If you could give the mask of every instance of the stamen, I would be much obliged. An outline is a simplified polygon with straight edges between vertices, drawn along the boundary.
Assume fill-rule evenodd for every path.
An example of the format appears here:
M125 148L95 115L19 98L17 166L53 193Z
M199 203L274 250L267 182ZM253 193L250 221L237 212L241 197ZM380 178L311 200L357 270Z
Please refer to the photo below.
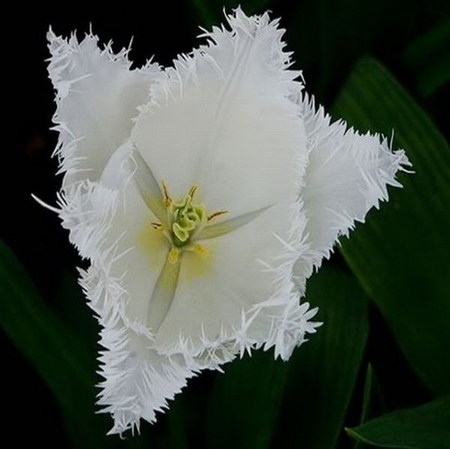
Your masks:
M194 184L190 189L188 193L191 199L192 200L196 191L197 191L198 187L198 186Z
M210 221L219 216L225 214L229 212L228 210L220 210L218 211L217 211L207 217L207 220Z
M197 240L197 235L202 232L209 221L221 215L228 213L228 210L220 210L208 216L206 208L203 204L194 203L193 199L198 189L198 185L193 183L183 199L177 201L173 201L169 194L168 187L164 180L161 180L162 202L166 209L167 225L163 220L152 222L151 225L154 230L161 230L170 243L170 247L175 248L180 251L189 246ZM203 257L207 257L207 251L199 248L195 251ZM170 259L175 261L177 257L173 252Z
M169 195L167 186L164 180L162 180L163 194L163 198L165 203L167 207L172 203L172 200Z

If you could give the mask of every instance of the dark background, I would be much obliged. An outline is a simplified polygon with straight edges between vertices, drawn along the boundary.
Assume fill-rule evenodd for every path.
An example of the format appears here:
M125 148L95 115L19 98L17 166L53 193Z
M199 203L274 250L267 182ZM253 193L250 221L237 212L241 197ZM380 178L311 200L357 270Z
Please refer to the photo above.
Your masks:
M101 6L96 2L86 6L75 2L53 5L43 2L30 8L18 2L3 16L6 34L3 40L6 54L2 67L8 80L2 83L9 103L4 110L8 121L2 132L10 141L2 152L7 155L3 167L2 208L2 237L19 258L45 300L57 309L62 286L76 275L76 266L85 266L68 242L66 234L55 215L37 204L31 197L31 192L50 204L54 204L61 177L56 177L57 163L51 156L56 143L56 133L50 131L54 107L52 87L47 76L45 60L48 56L45 35L50 25L56 34L66 35L76 30L80 37L92 26L93 32L106 42L112 39L116 50L128 44L133 36L131 58L139 66L152 56L162 65L169 65L177 53L190 51L199 32L198 25L208 26L215 16L221 17L222 3L211 2L206 14L199 6L200 1L124 3ZM258 3L241 1L244 11L261 12L271 8L274 17L281 16L281 25L286 28L287 47L295 52L295 68L303 70L308 91L315 94L325 106L330 107L353 64L360 56L370 53L382 61L429 113L445 135L449 137L448 121L449 91L448 86L437 90L431 95L424 96L417 87L417 68L408 63L405 52L411 42L438 23L449 18L450 1L369 0L362 2L348 0L324 1L262 1L263 8L252 6ZM13 436L15 448L24 446L31 436L35 443L45 443L46 447L68 447L59 408L50 392L31 366L1 333L2 377L2 431ZM369 349L381 381L390 394L391 407L413 405L429 398L407 366L382 318L373 309ZM207 373L192 382L189 395L210 389L215 374ZM88 328L87 335L95 335L95 324L86 306L81 310L80 322ZM331 263L342 265L341 256L335 255ZM165 422L162 418L157 426L164 430ZM76 292L73 300L81 300L81 293ZM80 313L66 308L63 313ZM383 359L376 355L383 347ZM354 398L355 407L359 406L359 398Z

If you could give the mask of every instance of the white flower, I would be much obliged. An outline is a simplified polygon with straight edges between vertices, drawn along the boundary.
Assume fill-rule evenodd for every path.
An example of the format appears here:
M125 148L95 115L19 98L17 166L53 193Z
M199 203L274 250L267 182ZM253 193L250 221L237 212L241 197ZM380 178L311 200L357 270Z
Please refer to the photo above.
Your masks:
M222 364L256 348L273 349L285 361L319 324L310 321L317 311L301 301L307 276L328 256L339 235L347 234L356 220L363 221L368 210L387 198L387 185L399 186L394 176L408 162L403 151L391 152L388 143L377 135L360 135L341 122L330 124L330 118L304 94L299 72L290 70L290 54L285 52L278 21L270 21L268 14L248 18L239 8L227 18L229 28L216 28L202 36L208 41L188 55L180 55L172 68L163 69L153 63L132 71L126 50L115 55L109 46L99 50L97 37L88 34L80 44L74 36L66 40L49 33L51 57L48 71L57 93L57 110L54 118L60 138L56 152L64 177L58 210L72 242L91 263L89 270L81 272L81 284L102 326L100 368L104 379L99 403L114 416L112 434L139 427L140 417L151 422L193 375L206 368L219 370Z

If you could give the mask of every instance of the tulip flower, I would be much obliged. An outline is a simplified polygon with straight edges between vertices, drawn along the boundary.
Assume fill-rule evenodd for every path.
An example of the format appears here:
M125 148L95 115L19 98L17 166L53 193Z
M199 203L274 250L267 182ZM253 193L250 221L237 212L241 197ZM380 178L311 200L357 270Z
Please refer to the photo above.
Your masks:
M57 110L54 119L60 140L56 151L64 177L59 198L58 213L80 255L90 261L90 267L81 273L80 283L102 327L100 360L102 381L99 404L114 417L113 434L138 429L141 418L152 423L190 378L204 369L221 369L223 364L254 349L272 350L285 361L320 325L312 320L317 310L303 300L306 280L331 251L337 239L365 217L367 211L388 198L387 185L398 186L395 173L409 163L402 151L392 152L387 140L375 134L362 135L340 122L332 123L330 117L306 94L300 72L291 70L291 54L284 50L283 31L267 14L249 17L237 8L227 19L227 25L203 34L204 43L187 55L180 55L168 69L151 62L139 69L131 68L127 49L115 54L109 46L99 46L98 38L89 33L80 43L74 34L66 40L49 32L49 74L56 91Z

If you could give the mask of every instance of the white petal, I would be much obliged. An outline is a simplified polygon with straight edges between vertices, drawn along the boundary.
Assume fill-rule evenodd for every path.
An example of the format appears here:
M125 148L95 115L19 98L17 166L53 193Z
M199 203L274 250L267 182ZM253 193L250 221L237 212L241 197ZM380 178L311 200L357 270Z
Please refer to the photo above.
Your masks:
M174 89L174 71L167 85L163 83L160 88L172 87L169 95L140 116L133 134L133 143L138 152L125 145L112 156L103 173L97 194L109 188L121 197L108 221L108 230L100 239L109 250L109 275L115 277L128 298L121 314L126 325L154 339L154 347L161 352L197 356L197 363L211 367L234 357L236 352L259 346L276 346L276 354L286 358L309 330L304 307L299 305L299 293L292 281L293 266L302 253L305 222L298 197L306 154L303 125L295 105L287 98L291 91L300 87L292 81L292 73L284 71L288 57L281 52L280 32L266 17L249 19L241 16L230 18L234 32L216 31L214 37L219 43L210 53L196 53L190 61L202 77L201 87L187 78L183 82L183 90ZM227 234L215 233L214 239L207 232L199 243L211 254L204 263L195 253L183 252L177 288L169 296L156 294L168 249L166 241L146 237L152 217L153 203L145 204L146 192L158 195L157 183L165 179L173 198L182 197L193 182L199 185L198 193L212 211L225 207L230 210L223 222L239 223L241 227ZM235 59L234 69L225 77L211 66L211 53L226 72L229 57ZM132 153L137 165L134 175L136 183L131 182L126 165ZM247 74L238 74L246 67L239 67L249 58L252 62ZM204 169L206 165L218 163L218 172ZM211 131L217 135L213 145L210 140ZM188 73L178 66L180 78ZM226 110L211 113L211 104L216 108ZM148 166L142 167L141 154ZM203 152L195 153L202 145Z
M123 249L123 245L118 246L120 240L124 240L122 235L126 234L122 217L127 214L123 198L123 191L130 182L132 166L129 156L131 147L126 143L117 150L111 158L101 177L102 182L86 180L69 185L59 194L60 214L64 227L69 230L70 241L76 246L81 256L89 259L94 263L100 260L104 252L114 250L116 255ZM145 209L134 206L133 210L142 214L133 218L138 222L135 227L144 220ZM121 224L113 227L113 222Z
M156 219L147 208L130 176L133 170L130 146L124 144L110 159L99 182L86 181L73 186L74 191L69 193L71 201L62 204L61 216L65 225L70 231L70 236L82 255L90 258L92 264L87 272L82 272L81 284L102 328L100 344L106 349L100 353L101 373L105 380L102 382L99 403L105 412L111 413L115 424L109 433L121 433L129 429L139 429L140 418L155 422L155 413L167 409L167 401L179 392L189 378L195 375L196 366L188 365L185 358L180 356L167 357L158 353L154 348L151 334L145 325L136 320L136 315L146 313L149 306L149 293L153 288L164 260L164 253L159 251L149 252L136 250L137 237L148 221Z
M309 157L302 194L306 216L308 221L306 230L311 251L315 253L313 264L319 266L323 257L328 257L339 235L347 235L357 221L363 222L366 214L373 207L378 207L380 201L388 199L388 185L401 187L395 178L397 172L410 164L403 150L392 152L386 139L377 134L361 134L350 128L342 121L331 123L331 117L324 112L323 107L315 108L314 100L305 95L300 101L303 110ZM307 275L311 271L305 268Z
M183 253L178 287L173 298L162 297L165 310L159 315L155 292L168 250L166 239L148 225L155 220L130 177L125 162L131 153L124 145L110 160L101 179L102 184L91 192L91 202L97 211L92 217L100 223L109 223L101 236L95 233L95 237L104 250L98 250L104 257L90 256L96 266L107 267L108 277L115 279L126 300L119 312L127 326L149 337L152 345L161 353L193 357L197 367L215 367L233 358L237 352L264 345L266 349L275 345L276 355L287 358L294 347L302 342L311 325L305 317L307 311L299 303L299 293L292 281L292 266L305 249L298 236L304 234L305 220L296 219L301 213L301 203L296 204L297 188L293 190L291 197L257 214L253 220L227 234L198 242L211 254L205 262L194 253ZM115 198L115 205L107 207L106 218L99 219L99 211L112 201L109 197ZM103 185L116 185L116 191L108 189ZM90 232L79 233L85 239ZM155 234L157 238L150 238L148 232Z
M284 253L284 246L273 233L280 234L286 238L289 230L289 224L286 220L286 203L268 210L252 222L234 231L220 237L199 242L209 254L204 260L195 253L187 252L183 254L178 285L172 305L155 338L156 347L169 352L178 351L180 342L190 342L192 352L201 352L201 347L204 342L229 341L240 327L242 312L248 312L256 305L271 298L284 289L283 280L276 271L268 272L266 263L276 263L275 259Z
M142 317L147 317L153 290L164 264L167 253L166 239L162 235L155 239L148 239L146 231L157 219L148 208L137 189L132 177L135 168L130 145L125 144L112 156L98 182L86 181L70 186L60 202L63 226L69 230L69 238L83 257L89 258L94 268L100 270L113 279L123 292L125 302L122 306L122 320L129 326L144 333L148 323Z
M51 30L48 37L51 56L48 69L51 79L56 90L57 109L53 119L60 134L58 146L56 151L61 160L61 171L66 172L64 183L65 187L79 180L87 179L93 181L98 179L111 155L128 139L132 126L132 119L137 113L137 106L147 102L149 89L154 80L161 76L158 65L150 64L139 70L131 70L126 49L115 55L109 45L102 49L98 48L98 37L88 34L80 43L74 34L68 40L55 36Z
M186 380L196 374L186 364L185 358L179 357L168 357L159 355L151 346L150 340L144 335L136 333L121 321L119 309L124 300L122 289L115 282L109 273L105 273L92 266L89 271L83 274L82 284L92 307L98 316L102 328L100 344L106 349L100 353L101 374L105 379L100 385L102 389L98 404L104 407L102 411L111 413L115 423L109 433L122 433L129 429L139 431L140 419L155 422L155 412L161 412L168 407L168 401L186 385ZM107 306L114 304L113 308Z
M204 264L194 253L183 253L177 289L160 326L154 325L156 348L169 353L186 352L204 357L202 350L213 347L227 354L223 360L232 358L237 348L263 345L269 338L272 345L277 345L279 354L285 354L302 339L306 328L299 320L274 335L275 322L283 318L286 311L299 306L298 294L292 281L292 269L303 248L304 221L297 219L301 214L301 205L297 203L306 157L303 125L297 105L289 100L290 93L301 87L292 80L297 74L286 70L290 58L282 51L281 32L267 16L247 18L238 9L235 16L229 18L231 31L215 29L208 37L211 44L177 61L175 70L168 70L169 79L153 88L155 102L143 109L132 132L132 141L160 185L163 179L168 185L172 198L181 199L192 184L199 185L197 196L211 210L226 209L230 212L221 220L234 219L266 207L265 212L237 231L200 242L211 255ZM145 325L147 321L144 302L137 296L130 299L128 313ZM141 297L149 298L149 290L143 287ZM124 284L132 284L124 277ZM288 344L284 337L289 333Z
M275 204L291 193L293 184L299 180L295 161L305 156L303 124L298 116L298 106L288 99L291 90L301 88L293 79L299 74L286 69L290 64L289 55L283 52L282 31L277 28L277 22L270 22L267 14L249 19L238 9L235 15L228 18L231 30L217 29L206 35L210 45L203 46L188 56L181 56L175 63L175 68L167 71L168 79L153 88L155 103L149 104L138 118L131 139L160 183L164 179L173 198L182 198L192 184L198 185L197 197L210 210L227 209L230 218Z

